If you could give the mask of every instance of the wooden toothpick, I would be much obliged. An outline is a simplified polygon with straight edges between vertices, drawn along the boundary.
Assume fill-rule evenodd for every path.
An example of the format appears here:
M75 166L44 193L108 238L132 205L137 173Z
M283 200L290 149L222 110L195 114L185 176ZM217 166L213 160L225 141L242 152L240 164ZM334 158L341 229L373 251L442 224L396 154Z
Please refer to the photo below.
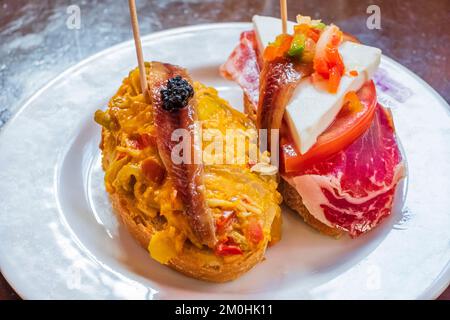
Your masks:
M283 34L287 34L287 0L280 0L280 6L282 25L282 32Z
M129 7L132 27L135 44L136 53L138 62L140 77L141 89L143 94L146 99L148 98L148 92L146 75L145 66L143 55L141 42L140 37L139 27L136 9L135 0L129 0Z

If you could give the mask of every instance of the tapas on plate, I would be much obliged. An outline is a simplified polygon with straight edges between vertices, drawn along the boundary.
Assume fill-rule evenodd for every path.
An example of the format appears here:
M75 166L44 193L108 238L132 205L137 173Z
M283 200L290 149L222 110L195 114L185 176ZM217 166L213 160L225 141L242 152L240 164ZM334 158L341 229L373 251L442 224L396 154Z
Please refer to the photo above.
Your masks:
M396 188L405 173L405 165L396 139L394 123L390 111L377 103L377 94L372 78L380 63L381 50L359 43L354 37L344 34L337 26L299 15L296 23L287 22L287 33L278 34L282 20L270 17L253 16L254 29L242 33L238 45L221 68L221 72L227 78L235 81L243 88L245 109L255 119L258 129L279 130L280 139L281 175L280 191L286 204L301 215L307 223L327 235L339 236L346 232L353 238L371 230L391 213Z

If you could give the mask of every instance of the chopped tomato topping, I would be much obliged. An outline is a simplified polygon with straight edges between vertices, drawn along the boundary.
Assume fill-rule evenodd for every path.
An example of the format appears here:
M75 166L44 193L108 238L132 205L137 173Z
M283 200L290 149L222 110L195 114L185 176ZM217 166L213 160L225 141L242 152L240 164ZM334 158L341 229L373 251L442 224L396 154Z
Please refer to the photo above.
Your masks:
M263 229L262 228L259 222L255 220L251 220L249 223L248 230L248 237L251 242L255 244L257 244L264 239Z
M338 50L338 47L342 41L343 36L341 31L335 26L328 26L321 35L317 43L315 55L313 61L313 65L315 73L312 79L316 81L321 78L328 81L328 90L332 93L336 93L341 79L345 71L345 67L341 56Z
M341 112L343 113L347 111L352 113L355 114L363 110L364 107L355 91L349 91L344 98L344 102L342 111Z
M311 28L307 31L306 35L310 38L315 42L317 42L319 40L320 36L320 30L315 29Z
M280 53L284 54L284 53L288 51L291 45L291 43L293 38L292 36L287 34L283 34L282 36L281 34L282 39L279 48L280 46Z
M216 250L215 250L217 255L224 256L233 255L242 254L242 250L236 245L231 245L223 243L219 243L216 248Z
M269 45L269 47L268 45L264 51L263 56L264 60L269 61L270 61L274 60L277 56L278 48L275 46Z
M336 66L335 66L333 67L332 67L329 74L328 87L328 91L331 93L336 93L339 86L342 75L342 74Z
M264 60L269 61L269 62L281 57L283 57L290 48L293 37L290 35L286 34L282 34L278 36L277 35L276 41L268 45L264 51L263 56Z
M310 20L305 23L301 23L295 26L294 27L294 35L284 34L277 36L274 42L269 44L266 48L263 55L264 60L269 62L281 57L286 57L291 59L296 62L312 62L315 49L315 43L319 41L322 32L325 28L325 24L315 21L314 22Z
M157 184L161 184L166 176L166 172L165 168L160 165L157 160L151 158L147 158L142 162L141 166L142 172L145 178L149 179L148 180Z

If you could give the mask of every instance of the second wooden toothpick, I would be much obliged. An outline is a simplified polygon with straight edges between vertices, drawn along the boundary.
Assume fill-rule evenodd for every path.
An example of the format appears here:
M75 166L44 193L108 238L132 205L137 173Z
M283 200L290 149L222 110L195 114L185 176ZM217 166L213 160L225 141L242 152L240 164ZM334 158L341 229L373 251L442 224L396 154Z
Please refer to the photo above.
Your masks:
M282 25L282 33L285 34L287 33L287 0L280 0L280 6Z

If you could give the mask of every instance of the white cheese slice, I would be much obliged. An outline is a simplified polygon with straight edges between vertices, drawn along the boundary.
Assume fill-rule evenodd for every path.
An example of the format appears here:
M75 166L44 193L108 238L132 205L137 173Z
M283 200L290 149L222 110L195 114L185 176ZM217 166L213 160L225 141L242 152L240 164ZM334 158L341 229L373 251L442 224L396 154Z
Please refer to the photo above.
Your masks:
M263 52L266 46L271 42L275 41L276 37L282 33L282 24L281 19L271 17L254 15L252 21L257 35L258 45L261 53ZM293 34L294 30L295 23L288 20L287 25L287 30L289 34Z
M346 74L342 78L337 93L330 93L325 89L319 85L313 85L311 77L303 79L296 88L286 110L284 117L290 129L295 142L302 154L306 153L316 142L318 137L331 125L341 108L346 94L351 91L356 91L360 89L365 82L372 78L380 63L381 55L380 49L350 42L344 42L339 48L346 70ZM359 74L356 76L351 76L347 73L355 69Z

